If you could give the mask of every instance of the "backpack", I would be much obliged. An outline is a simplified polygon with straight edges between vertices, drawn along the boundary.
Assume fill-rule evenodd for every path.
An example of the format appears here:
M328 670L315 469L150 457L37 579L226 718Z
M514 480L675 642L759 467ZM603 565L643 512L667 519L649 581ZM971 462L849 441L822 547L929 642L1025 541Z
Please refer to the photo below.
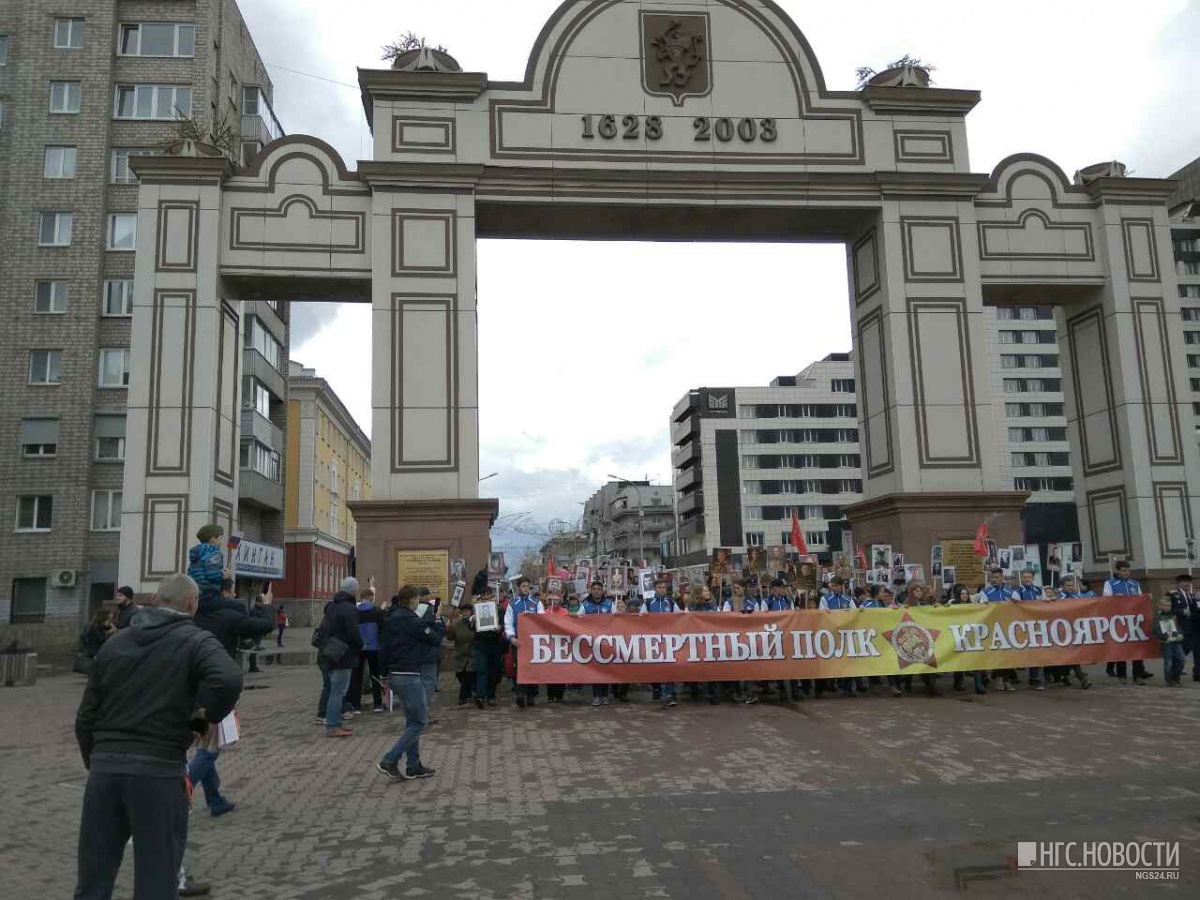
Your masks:
M313 631L310 644L319 651L323 649L327 645L331 635L331 629L329 617L327 608L318 627Z

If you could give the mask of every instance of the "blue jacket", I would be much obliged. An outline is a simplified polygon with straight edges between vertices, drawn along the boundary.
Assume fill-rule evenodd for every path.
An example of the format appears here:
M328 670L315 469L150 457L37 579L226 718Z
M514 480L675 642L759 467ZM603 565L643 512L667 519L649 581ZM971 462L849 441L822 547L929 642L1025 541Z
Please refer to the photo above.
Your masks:
M525 596L517 595L512 598L505 613L505 621L504 626L506 634L511 637L517 637L519 633L519 617L523 614L544 612L544 607L541 601L535 596ZM508 627L511 622L512 628Z
M1139 595L1143 592L1138 581L1131 579L1120 579L1113 577L1105 582L1104 594L1107 596L1126 596Z
M793 606L792 601L784 595L776 596L768 595L762 602L766 611L775 612L792 610Z
M603 614L610 614L614 612L614 604L612 600L607 598L602 598L597 601L589 597L584 598L582 605L582 612L584 615Z
M365 651L378 651L380 647L380 626L379 621L380 617L376 615L377 607L369 601L363 601L358 604L358 608L360 616L359 629Z
M647 613L669 613L678 612L678 608L672 598L668 597L658 597L657 595L645 602L645 608Z
M445 624L433 615L432 608L424 618L419 618L414 610L398 606L388 614L384 621L380 651L382 671L390 673L420 674L421 665L437 661L445 635Z
M1062 591L1060 595L1062 599L1086 598L1095 596L1094 592L1090 591L1082 592L1072 592Z
M219 597L225 566L223 554L218 546L207 543L201 543L190 548L187 575L195 581L199 588L201 599L211 596Z
M1041 589L1035 586L1028 587L1022 586L1016 589L1016 593L1019 600L1025 601L1042 600L1042 593Z
M1013 600L1015 596L1015 592L1010 588L1004 585L998 586L989 586L984 587L981 591L981 595L985 602L993 603Z
M869 597L860 603L859 604L859 608L883 608L883 604L879 600Z
M821 603L822 608L833 610L853 609L855 605L852 598L844 594L831 592L824 597Z

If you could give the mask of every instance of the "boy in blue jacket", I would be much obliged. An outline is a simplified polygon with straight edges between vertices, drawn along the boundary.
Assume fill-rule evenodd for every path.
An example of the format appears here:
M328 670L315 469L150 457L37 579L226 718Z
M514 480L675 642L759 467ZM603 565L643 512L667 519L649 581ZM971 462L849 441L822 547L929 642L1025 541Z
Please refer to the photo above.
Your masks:
M187 573L196 583L200 590L198 611L208 612L218 609L227 608L246 613L245 607L238 601L221 598L222 580L234 578L233 571L226 569L223 549L224 537L223 527L216 524L206 524L199 529L196 535L199 543L190 548Z

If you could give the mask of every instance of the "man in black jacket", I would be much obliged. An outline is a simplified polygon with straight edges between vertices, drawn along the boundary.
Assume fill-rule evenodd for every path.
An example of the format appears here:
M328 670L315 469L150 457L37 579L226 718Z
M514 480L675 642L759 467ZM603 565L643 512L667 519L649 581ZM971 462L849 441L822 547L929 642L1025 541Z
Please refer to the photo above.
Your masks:
M200 594L194 580L180 573L162 581L155 606L141 607L130 626L106 641L97 655L76 717L75 732L85 767L89 770L80 829L76 900L110 899L127 841L132 837L135 857L134 899L145 900L175 897L187 833L188 795L184 776L186 751L196 734L224 718L233 709L242 688L241 672L214 637L197 628L191 619Z
M432 606L427 610L424 617L418 617L415 609L420 599L420 589L410 585L402 588L385 620L380 642L381 670L388 673L389 685L394 694L403 704L406 718L404 731L395 745L377 764L376 768L393 781L433 776L435 770L421 765L419 745L420 734L428 722L427 695L421 673L422 665L430 658L431 652L439 652L445 636L445 621L436 617ZM399 759L407 753L407 763L403 773L398 766Z
M220 598L228 605L197 610L193 620L198 627L214 635L234 662L238 664L237 652L240 639L259 638L273 629L272 622L247 614L236 601L235 584L232 579L223 579ZM213 817L219 817L235 810L237 805L221 793L217 761L221 749L213 734L210 739L197 746L187 772L193 784L202 787L207 808Z
M355 577L346 577L341 584L341 588L325 609L329 638L326 646L319 651L319 660L328 672L330 685L328 699L325 706L327 737L349 737L354 733L343 725L343 703L350 684L352 672L358 667L363 644L359 627L359 613L357 607L359 585ZM330 656L326 651L333 646L346 648L339 654Z
M119 631L127 628L138 608L134 602L134 592L132 587L122 586L116 591L116 599L117 611L114 617L114 624Z

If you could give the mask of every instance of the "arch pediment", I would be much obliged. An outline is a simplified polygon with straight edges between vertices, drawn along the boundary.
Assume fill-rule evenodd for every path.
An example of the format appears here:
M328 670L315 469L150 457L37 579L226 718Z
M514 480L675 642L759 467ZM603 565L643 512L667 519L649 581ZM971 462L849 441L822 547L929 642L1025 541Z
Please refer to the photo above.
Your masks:
M536 42L522 83L489 82L488 87L492 155L499 160L550 156L556 160L714 164L736 163L810 165L864 163L863 103L855 92L828 92L818 61L798 27L775 3L762 0L691 0L648 5L632 0L567 0L550 19Z

